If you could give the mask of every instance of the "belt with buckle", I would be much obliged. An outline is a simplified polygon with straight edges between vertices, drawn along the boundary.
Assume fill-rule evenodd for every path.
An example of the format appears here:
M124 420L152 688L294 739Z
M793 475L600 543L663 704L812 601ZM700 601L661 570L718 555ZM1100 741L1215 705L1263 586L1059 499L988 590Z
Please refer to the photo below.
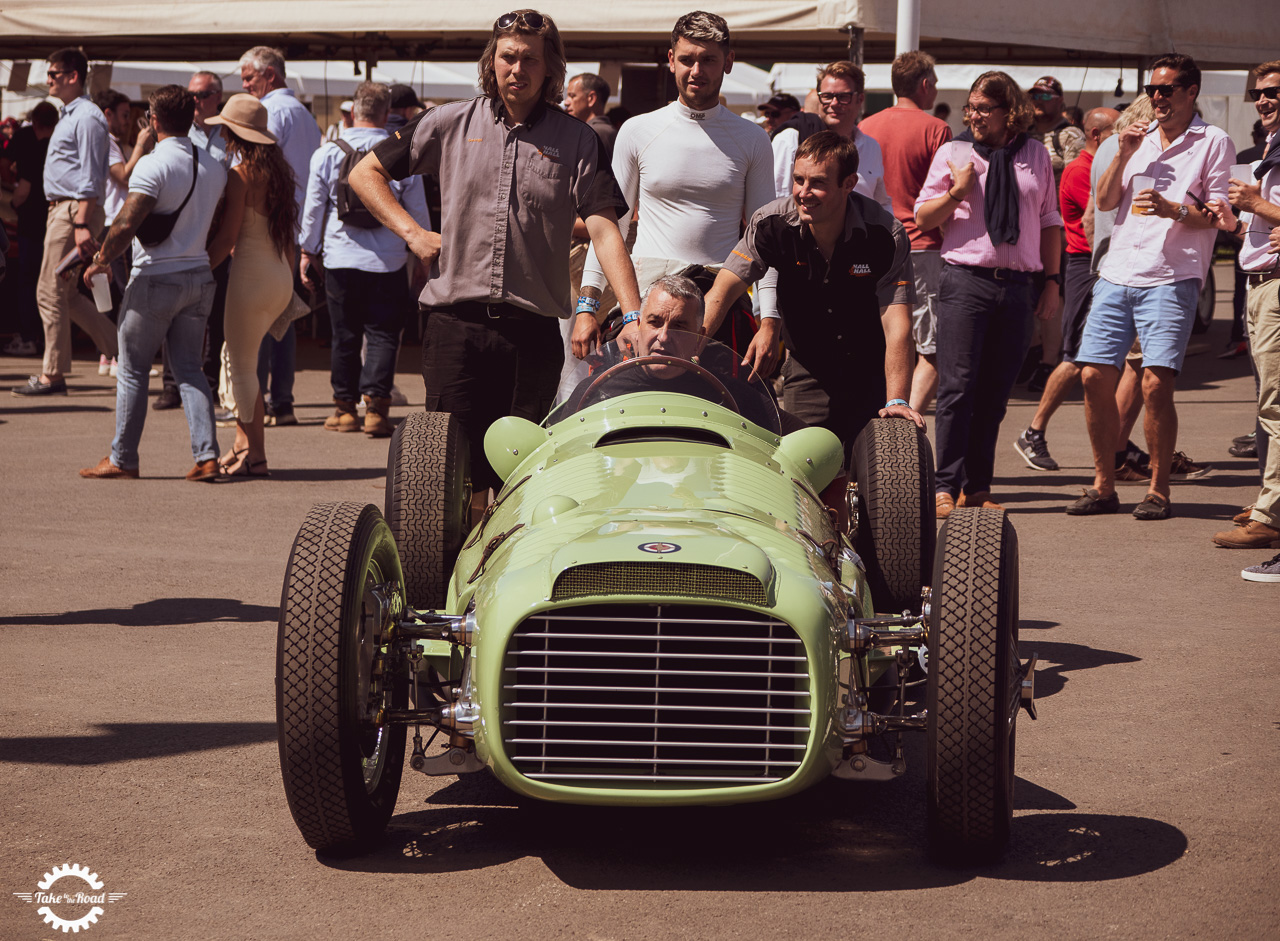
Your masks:
M490 303L475 301L466 301L448 305L441 308L462 319L481 322L499 320L532 320L549 319L538 313L506 302Z
M1034 274L1030 272L1001 267L989 267L961 264L957 264L953 266L972 272L986 278L997 281L1005 281L1015 283L1029 283L1033 281Z
M1280 278L1280 268L1276 268L1268 271L1248 274L1248 283L1250 287L1255 287L1273 280Z
M48 200L48 207L53 208L63 203L70 202L77 202L77 200L72 198L61 198L57 199L52 199Z

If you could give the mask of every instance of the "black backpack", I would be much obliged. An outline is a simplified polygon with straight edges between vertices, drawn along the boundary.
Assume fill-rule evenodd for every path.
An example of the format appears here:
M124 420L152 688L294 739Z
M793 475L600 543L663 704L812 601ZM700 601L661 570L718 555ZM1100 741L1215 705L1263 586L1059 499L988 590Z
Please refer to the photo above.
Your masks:
M348 178L351 171L366 154L368 150L357 150L344 140L338 139L333 142L345 153L339 168L336 190L337 216L344 225L364 229L373 229L381 227L381 223L363 203L351 188Z

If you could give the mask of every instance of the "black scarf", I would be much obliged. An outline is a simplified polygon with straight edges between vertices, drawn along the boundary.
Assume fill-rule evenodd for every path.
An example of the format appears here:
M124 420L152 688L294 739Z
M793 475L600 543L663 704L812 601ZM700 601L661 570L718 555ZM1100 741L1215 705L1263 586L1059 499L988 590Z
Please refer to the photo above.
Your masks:
M1280 136L1272 139L1268 150L1258 167L1254 171L1255 180L1261 181L1270 170L1280 166Z
M984 212L986 224L993 246L1005 243L1016 244L1020 236L1019 194L1013 164L1014 157L1027 141L1027 133L1019 133L1002 148L994 148L976 141L970 130L966 129L954 139L973 143L975 151L988 161L989 166L984 185Z

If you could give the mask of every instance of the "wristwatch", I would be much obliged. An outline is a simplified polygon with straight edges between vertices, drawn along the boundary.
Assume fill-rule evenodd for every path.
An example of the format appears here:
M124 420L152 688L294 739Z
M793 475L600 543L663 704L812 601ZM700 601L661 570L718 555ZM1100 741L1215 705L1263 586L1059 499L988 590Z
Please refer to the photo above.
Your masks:
M1052 281L1057 283L1060 288L1063 284L1063 279L1062 274L1060 272L1051 274L1047 273L1044 276L1046 281Z
M1185 203L1178 206L1178 215L1176 221L1185 222L1189 214L1189 208Z

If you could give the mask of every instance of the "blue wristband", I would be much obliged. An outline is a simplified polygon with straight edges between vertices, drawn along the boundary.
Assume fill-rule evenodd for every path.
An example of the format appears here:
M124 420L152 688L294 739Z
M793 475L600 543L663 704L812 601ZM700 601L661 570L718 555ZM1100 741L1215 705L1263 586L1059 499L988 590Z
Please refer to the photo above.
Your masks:
M633 322L638 321L640 313L639 311L631 311L624 314L622 322L624 325Z
M576 307L575 314L586 313L591 313L594 315L600 309L600 300L583 295L578 297Z
M895 406L900 406L909 407L909 403L907 401L900 398L895 398L886 402L884 408L889 408Z

